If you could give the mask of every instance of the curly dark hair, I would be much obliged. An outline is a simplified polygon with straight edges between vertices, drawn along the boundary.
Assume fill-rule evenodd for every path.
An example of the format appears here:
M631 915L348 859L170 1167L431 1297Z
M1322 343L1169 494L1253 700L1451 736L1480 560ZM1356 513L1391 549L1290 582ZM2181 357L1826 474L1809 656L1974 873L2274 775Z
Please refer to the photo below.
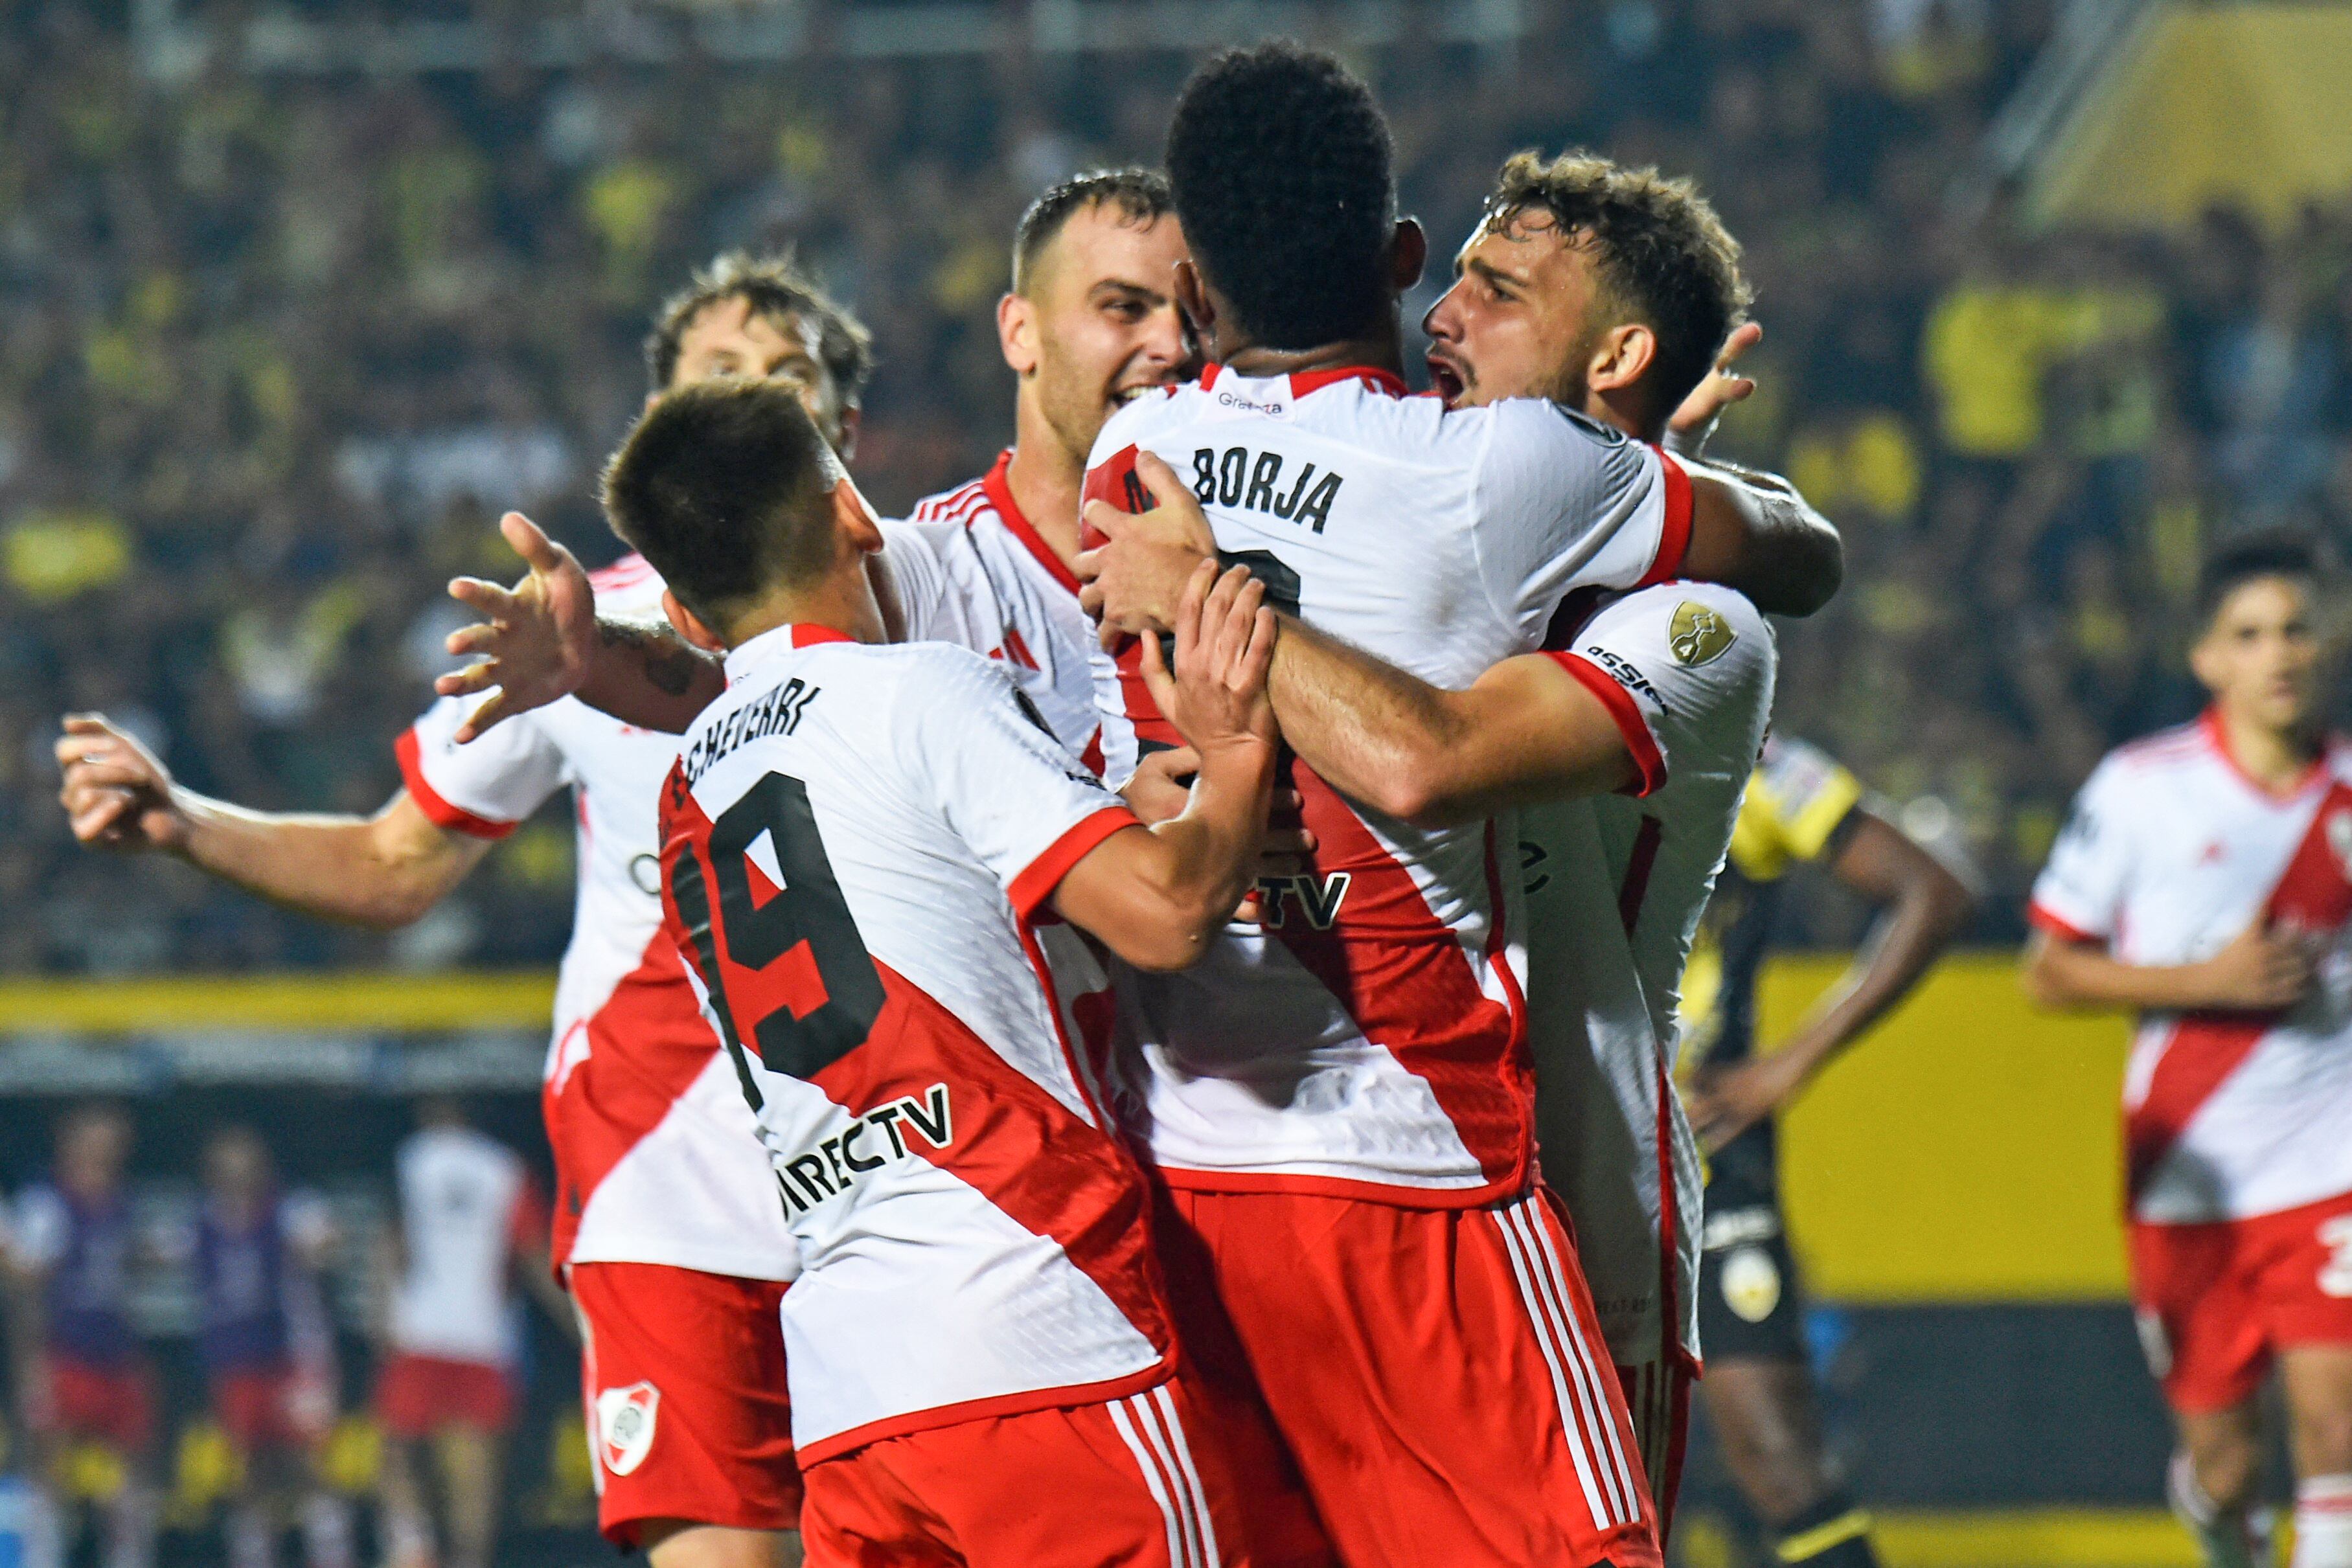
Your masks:
M1131 166L1084 172L1061 181L1038 196L1023 214L1016 227L1012 257L1012 289L1025 294L1039 254L1077 212L1104 204L1111 204L1129 225L1147 225L1171 211L1171 201L1167 179L1155 170Z
M693 276L688 287L663 301L643 349L653 392L667 389L677 368L684 335L704 308L725 300L743 298L757 315L772 321L794 316L818 324L819 355L846 407L856 407L873 368L872 334L855 314L830 297L789 248L762 256L740 250L724 252Z
M1659 344L1651 386L1651 406L1669 412L1706 377L1729 333L1744 317L1754 295L1740 268L1742 248L1691 181L1663 177L1655 168L1627 168L1601 156L1572 151L1549 162L1531 150L1507 160L1486 207L1487 223L1508 222L1532 210L1548 213L1564 234L1587 236L1608 302L1653 329Z
M1368 87L1330 56L1281 40L1221 52L1195 71L1178 99L1167 139L1165 162L1177 212L1196 265L1254 339L1275 350L1307 349L1357 336L1375 326L1395 299L1386 270L1396 211L1389 128Z

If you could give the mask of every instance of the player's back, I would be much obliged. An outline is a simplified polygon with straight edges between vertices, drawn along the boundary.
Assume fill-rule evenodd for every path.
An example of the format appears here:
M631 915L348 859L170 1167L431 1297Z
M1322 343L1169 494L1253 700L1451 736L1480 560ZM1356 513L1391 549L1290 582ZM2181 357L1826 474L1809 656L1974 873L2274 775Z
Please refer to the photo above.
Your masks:
M1422 830L1340 799L1300 763L1294 773L1318 849L1297 874L1267 889L1264 926L1233 926L1196 970L1135 979L1129 1000L1150 1068L1148 1112L1154 1156L1178 1184L1240 1188L1302 1181L1364 1183L1393 1200L1442 1206L1483 1201L1523 1187L1531 1169L1530 1085L1516 1048L1522 1021L1513 904L1491 821ZM1392 374L1360 369L1251 380L1214 367L1198 383L1139 400L1113 417L1097 444L1087 494L1131 510L1150 505L1132 472L1137 449L1154 451L1194 487L1226 559L1249 563L1276 605L1439 686L1464 687L1498 660L1538 647L1566 593L1581 586L1631 587L1677 562L1688 532L1688 487L1663 455L1544 401L1448 412L1435 399L1405 397ZM1141 750L1177 738L1151 707L1133 649L1096 663L1108 778L1122 779Z
M2125 963L2177 966L2208 959L2257 922L2307 934L2319 954L2315 986L2298 1007L2275 1014L2148 1013L2141 1019L2125 1082L2130 1189L2137 1218L2158 1223L2194 1223L2271 1213L2352 1191L2352 1141L2343 1132L2352 1110L2352 747L2335 739L2294 789L2274 794L2253 780L2232 760L2217 718L2205 719L2116 749L2092 774L2033 890L2031 918L2063 939L2105 943Z
M778 627L730 653L730 687L690 729L664 796L665 869L672 925L761 1124L803 1270L782 1303L796 1436L803 1462L943 1420L983 1399L998 1413L1068 1402L1069 1389L1112 1384L1129 1393L1165 1375L1171 1345L1144 1245L1145 1187L1097 1108L1089 1064L1057 995L1057 974L1092 989L1100 973L1066 926L1035 925L1040 905L1072 863L1134 818L1022 710L1010 673L962 649L936 643L869 648L818 628Z
M1610 601L1565 637L1555 655L1610 706L1642 771L1641 793L1535 807L1521 812L1521 862L1528 891L1530 1045L1537 1061L1545 1169L1578 1222L1580 1253L1614 1354L1627 1365L1654 1358L1661 1340L1664 1281L1675 1281L1675 1343L1694 1350L1700 1176L1696 1146L1670 1084L1676 1039L1675 1007L1685 963L1731 836L1743 789L1762 743L1778 664L1771 628L1742 595L1719 586L1674 581Z
M391 1338L395 1348L410 1354L482 1363L503 1363L509 1354L509 1283L517 1248L536 1241L545 1210L532 1213L527 1172L520 1156L497 1140L471 1128L444 1125L425 1128L403 1142L395 1159L404 1268L392 1297Z

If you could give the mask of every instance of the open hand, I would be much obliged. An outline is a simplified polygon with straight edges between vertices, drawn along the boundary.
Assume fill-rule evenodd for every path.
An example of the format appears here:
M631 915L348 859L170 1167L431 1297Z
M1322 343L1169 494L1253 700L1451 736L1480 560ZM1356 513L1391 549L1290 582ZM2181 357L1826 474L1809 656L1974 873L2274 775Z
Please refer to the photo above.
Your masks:
M59 798L76 838L81 842L117 850L175 849L186 840L186 819L173 800L171 774L143 744L100 714L68 715L54 751L64 776Z
M443 696L491 693L454 734L457 743L469 742L504 719L557 700L576 691L588 674L597 633L593 584L576 559L520 513L509 511L500 520L501 534L530 570L511 591L477 578L460 577L447 586L450 595L485 616L485 622L459 629L446 639L449 653L483 655L467 668L439 677L435 689Z
M1762 339L1762 325L1748 320L1732 331L1709 374L1690 392L1669 420L1666 444L1675 452L1696 457L1701 453L1725 410L1754 393L1757 382L1751 378L1734 373L1730 367Z

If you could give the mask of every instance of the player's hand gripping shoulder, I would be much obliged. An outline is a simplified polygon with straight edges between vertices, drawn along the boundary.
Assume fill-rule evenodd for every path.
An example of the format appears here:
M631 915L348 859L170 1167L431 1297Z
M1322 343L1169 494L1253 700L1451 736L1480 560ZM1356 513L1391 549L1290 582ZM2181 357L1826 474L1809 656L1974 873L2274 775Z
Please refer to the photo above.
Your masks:
M1081 607L1099 620L1099 635L1106 649L1114 648L1123 636L1172 630L1176 608L1197 566L1215 554L1214 536L1193 493L1165 462L1152 453L1138 453L1135 473L1157 504L1149 511L1130 515L1099 500L1087 505L1083 521L1108 542L1077 557L1076 572L1086 586L1081 592Z
M502 517L501 532L530 570L512 590L476 578L461 577L449 583L449 595L482 614L486 621L451 632L446 643L452 655L479 655L474 664L436 680L436 692L446 696L490 694L454 736L460 744L469 742L505 719L571 695L637 727L680 734L726 685L720 662L688 646L669 629L597 618L593 584L576 559L519 512Z
M1173 611L1174 669L1168 668L1155 637L1144 643L1143 674L1155 701L1200 758L1187 806L1179 815L1147 829L1129 829L1108 837L1069 871L1053 894L1055 910L1141 969L1180 969L1197 960L1250 890L1271 800L1279 737L1265 685L1278 630L1273 613L1263 606L1263 588L1239 568L1220 575L1212 562L1201 562Z

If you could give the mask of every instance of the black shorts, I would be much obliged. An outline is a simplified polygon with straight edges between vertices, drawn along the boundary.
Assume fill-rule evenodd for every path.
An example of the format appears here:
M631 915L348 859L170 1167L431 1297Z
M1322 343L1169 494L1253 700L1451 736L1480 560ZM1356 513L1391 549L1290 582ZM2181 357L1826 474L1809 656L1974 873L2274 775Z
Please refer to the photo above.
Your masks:
M1773 1179L1774 1155L1768 1124L1742 1135L1712 1157L1705 1195L1698 1308L1701 1354L1707 1363L1742 1357L1800 1363L1809 1360L1804 1328L1804 1301Z

